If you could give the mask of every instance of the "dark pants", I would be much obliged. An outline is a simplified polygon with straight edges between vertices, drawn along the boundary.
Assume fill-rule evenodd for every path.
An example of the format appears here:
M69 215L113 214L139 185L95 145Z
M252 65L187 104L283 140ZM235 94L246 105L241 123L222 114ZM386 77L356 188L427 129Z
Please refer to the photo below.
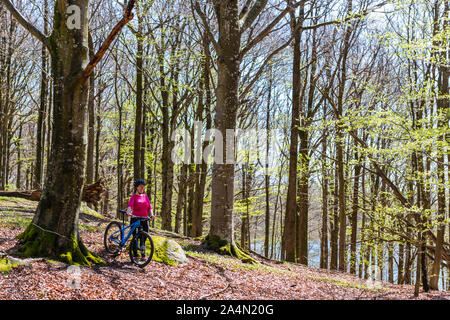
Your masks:
M141 225L142 229L144 232L148 232L149 231L149 227L148 220L141 220ZM146 257L145 256L145 238L141 238L140 240L139 238L139 243L142 250L142 256ZM135 217L131 217L130 221L130 225L139 220L141 219ZM134 232L135 234L136 235L138 231L138 228L136 228ZM134 251L133 253L136 257L137 255L137 251Z

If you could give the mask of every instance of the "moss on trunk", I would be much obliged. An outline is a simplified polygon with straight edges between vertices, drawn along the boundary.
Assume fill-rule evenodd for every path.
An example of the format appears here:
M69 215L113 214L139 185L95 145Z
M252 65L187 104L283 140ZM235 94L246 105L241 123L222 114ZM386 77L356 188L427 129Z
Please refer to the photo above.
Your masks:
M17 250L17 254L22 257L48 257L52 259L61 261L71 265L90 266L93 264L103 264L102 259L88 250L84 245L80 239L73 235L68 239L60 240L61 237L56 234L43 230L32 224L30 224L24 232L18 236L21 241L20 245Z
M235 257L245 263L255 264L258 262L238 247L238 245L234 244L222 239L215 235L208 235L203 242L208 248L220 254Z

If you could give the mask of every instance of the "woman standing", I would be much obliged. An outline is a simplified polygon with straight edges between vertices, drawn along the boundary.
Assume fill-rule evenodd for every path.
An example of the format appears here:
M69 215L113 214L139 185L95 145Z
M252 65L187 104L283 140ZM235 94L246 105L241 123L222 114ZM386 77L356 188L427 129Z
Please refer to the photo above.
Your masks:
M134 182L134 194L130 197L127 210L127 215L131 216L130 224L132 224L138 220L143 218L154 217L153 211L148 197L145 193L145 182L143 179L139 179ZM149 228L148 220L141 220L141 224L143 231L148 232ZM144 250L144 254L141 258L141 262L146 260L145 253L145 248Z

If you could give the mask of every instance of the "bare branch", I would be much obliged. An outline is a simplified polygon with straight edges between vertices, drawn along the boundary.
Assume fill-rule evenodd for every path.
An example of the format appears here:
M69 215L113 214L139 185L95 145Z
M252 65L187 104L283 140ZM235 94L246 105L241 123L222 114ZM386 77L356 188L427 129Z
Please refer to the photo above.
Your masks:
M313 25L307 26L302 27L303 30L309 30L318 28L329 25L335 24L339 24L347 22L351 20L362 18L366 16L370 13L388 4L388 1L384 1L370 8L368 8L360 12L350 15L344 19L342 20L337 20L327 21Z
M128 22L132 20L134 16L132 11L135 5L136 0L130 0L125 10L123 17L116 25L105 40L98 51L93 57L83 72L81 76L80 81L86 80L90 75L93 71L96 66L101 60L112 43L121 30Z
M21 13L17 11L17 10L12 3L8 0L0 0L6 7L15 19L28 31L45 45L49 50L51 53L48 37L45 35L33 25L24 18Z
M246 45L244 49L243 48L241 52L240 55L241 60L246 53L258 43L263 40L286 14L297 7L302 2L298 2L292 6L288 5L287 6L277 17L252 40Z
M248 12L248 13L244 15L245 16L240 19L243 19L241 30L242 34L249 27L250 27L265 7L267 4L268 0L257 0L256 2Z
M245 16L247 13L249 9L250 3L251 5L252 0L247 0L242 9L239 15L239 20L242 20Z
M207 18L205 14L201 9L199 5L197 0L192 0L191 1L191 7L193 7L196 9L195 10L200 17L203 23L205 30L207 33L216 51L216 52L220 52L220 49L213 35Z

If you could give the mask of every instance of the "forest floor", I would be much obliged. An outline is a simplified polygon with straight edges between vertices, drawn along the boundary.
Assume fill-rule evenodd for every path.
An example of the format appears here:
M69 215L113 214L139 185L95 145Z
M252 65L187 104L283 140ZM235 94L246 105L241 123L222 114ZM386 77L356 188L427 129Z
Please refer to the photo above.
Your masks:
M136 267L130 263L127 251L114 259L105 252L103 244L103 232L110 219L86 214L80 216L80 231L84 244L91 250L103 258L105 266L81 267L79 287L71 285L69 280L72 276L69 266L63 263L47 259L28 259L26 265L19 265L4 273L0 272L0 300L17 299L24 300L29 299L38 300L57 299L104 300L117 299L126 300L183 299L187 300L210 299L236 300L269 299L276 300L291 299L336 300L341 299L350 300L401 299L450 300L450 292L421 292L418 298L413 297L413 286L384 283L373 283L349 274L322 269L310 268L300 265L269 260L257 255L252 255L259 263L255 265L246 264L236 259L216 254L205 249L200 241L168 234L158 230L151 230L151 234L161 234L171 237L183 247L189 260L188 264L176 266L169 266L153 261L143 269ZM0 253L4 253L17 244L16 236L22 232L31 220L37 203L21 199L0 197Z

